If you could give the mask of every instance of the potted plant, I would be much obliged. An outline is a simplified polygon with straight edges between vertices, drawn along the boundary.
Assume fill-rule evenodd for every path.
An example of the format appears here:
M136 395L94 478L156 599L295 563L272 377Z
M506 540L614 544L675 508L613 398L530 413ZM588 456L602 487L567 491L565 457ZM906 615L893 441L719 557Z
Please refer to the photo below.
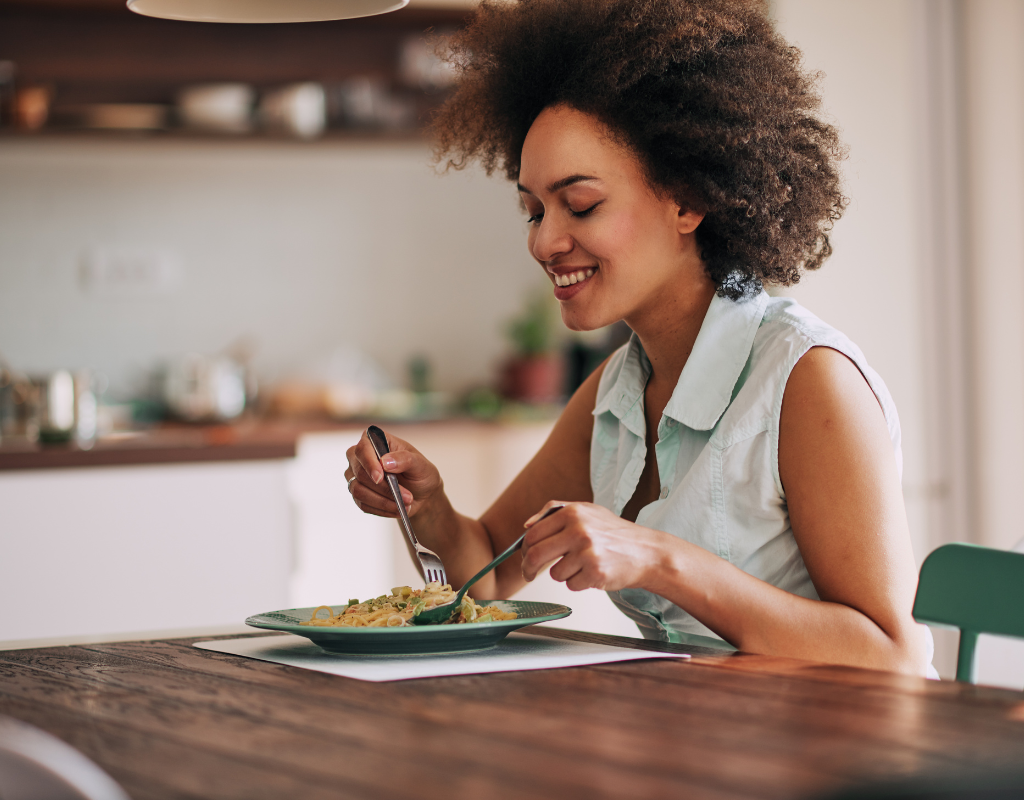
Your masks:
M556 338L558 328L554 310L548 292L531 295L522 313L509 322L507 332L515 350L502 367L499 391L505 398L529 403L550 403L559 401L564 395L564 382L565 378L564 359L558 349Z

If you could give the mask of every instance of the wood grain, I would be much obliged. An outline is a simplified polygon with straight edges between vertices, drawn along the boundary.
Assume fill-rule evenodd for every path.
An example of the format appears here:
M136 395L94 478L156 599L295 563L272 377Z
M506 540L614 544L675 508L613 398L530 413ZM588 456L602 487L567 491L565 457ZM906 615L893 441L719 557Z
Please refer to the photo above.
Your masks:
M1016 764L1024 760L1024 723L1016 719L1022 700L1020 693L755 656L697 651L693 661L630 662L572 669L452 677L389 683L368 683L193 648L189 639L0 652L0 711L40 726L76 746L107 769L135 798L210 797L611 797L808 798L861 780ZM685 653L693 648L554 630L536 634Z

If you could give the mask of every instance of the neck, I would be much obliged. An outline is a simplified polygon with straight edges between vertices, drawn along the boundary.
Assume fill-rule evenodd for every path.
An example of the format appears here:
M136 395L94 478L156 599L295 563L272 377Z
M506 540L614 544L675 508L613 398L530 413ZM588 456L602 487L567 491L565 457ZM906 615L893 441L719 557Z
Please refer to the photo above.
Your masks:
M661 293L654 303L628 318L626 322L637 333L652 367L649 383L669 387L676 385L694 344L716 290L714 284L701 267L700 272L684 274L671 290Z

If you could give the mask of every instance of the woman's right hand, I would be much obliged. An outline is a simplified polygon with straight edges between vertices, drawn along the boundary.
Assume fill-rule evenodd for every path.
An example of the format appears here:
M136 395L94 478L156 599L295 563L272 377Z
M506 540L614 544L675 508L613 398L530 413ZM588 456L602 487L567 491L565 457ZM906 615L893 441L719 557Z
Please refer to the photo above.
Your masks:
M344 473L354 502L364 513L393 518L398 517L398 510L384 476L386 472L397 476L402 498L409 516L414 516L434 497L443 494L443 486L438 469L410 444L392 435L386 435L391 451L379 460L365 430L357 444L347 450L349 467Z

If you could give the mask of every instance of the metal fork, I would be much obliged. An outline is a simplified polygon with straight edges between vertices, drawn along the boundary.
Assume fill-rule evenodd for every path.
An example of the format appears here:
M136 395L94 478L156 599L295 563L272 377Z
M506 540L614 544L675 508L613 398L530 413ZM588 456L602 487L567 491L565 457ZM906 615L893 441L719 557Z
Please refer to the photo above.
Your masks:
M401 526L414 551L427 583L436 582L443 584L447 583L444 566L437 554L421 545L414 532L403 503L397 477L392 474L385 472L385 478L398 509ZM391 451L385 433L378 426L372 425L367 428L368 437L379 459Z

